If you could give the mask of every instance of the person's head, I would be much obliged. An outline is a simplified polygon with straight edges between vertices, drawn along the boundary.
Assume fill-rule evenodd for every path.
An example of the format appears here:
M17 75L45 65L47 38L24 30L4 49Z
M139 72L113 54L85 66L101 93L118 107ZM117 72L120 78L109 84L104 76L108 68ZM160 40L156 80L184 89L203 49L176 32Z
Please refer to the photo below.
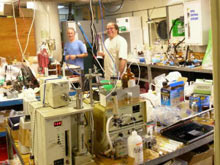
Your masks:
M68 28L67 31L67 35L70 42L74 41L75 39L75 32L74 28Z
M108 36L111 40L113 37L114 39L115 35L116 37L119 32L119 28L117 24L112 22L111 22L109 23L108 23L106 28Z

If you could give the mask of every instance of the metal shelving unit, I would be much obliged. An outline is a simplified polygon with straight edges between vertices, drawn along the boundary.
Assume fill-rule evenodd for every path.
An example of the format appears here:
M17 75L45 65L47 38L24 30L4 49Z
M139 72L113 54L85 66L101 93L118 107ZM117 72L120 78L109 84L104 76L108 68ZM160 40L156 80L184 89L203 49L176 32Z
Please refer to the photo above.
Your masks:
M180 66L172 66L160 65L146 64L142 63L138 63L139 66L141 67L145 67L147 70L148 76L147 76L148 78L147 79L143 78L139 79L142 81L151 83L153 80L153 75L152 77L153 69L157 69L161 70L161 73L167 71L177 71L184 72L195 73L208 74L212 75L212 70L208 69L203 69L199 67L192 68ZM130 64L133 62L128 62L128 64ZM133 64L131 65L138 65L135 63Z
M214 135L212 134L208 136L201 139L197 141L187 145L182 148L177 150L174 152L172 152L163 156L160 156L159 158L148 161L143 164L148 165L154 165L162 163L179 156L184 154L195 149L200 147L211 142L213 142L214 138Z

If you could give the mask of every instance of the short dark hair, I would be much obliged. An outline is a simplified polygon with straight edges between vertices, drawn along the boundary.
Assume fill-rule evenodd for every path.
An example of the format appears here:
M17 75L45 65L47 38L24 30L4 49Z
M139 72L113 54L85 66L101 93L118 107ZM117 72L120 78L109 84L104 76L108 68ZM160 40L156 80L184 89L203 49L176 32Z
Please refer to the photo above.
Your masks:
M114 26L117 31L117 34L119 34L119 26L115 23L113 23Z

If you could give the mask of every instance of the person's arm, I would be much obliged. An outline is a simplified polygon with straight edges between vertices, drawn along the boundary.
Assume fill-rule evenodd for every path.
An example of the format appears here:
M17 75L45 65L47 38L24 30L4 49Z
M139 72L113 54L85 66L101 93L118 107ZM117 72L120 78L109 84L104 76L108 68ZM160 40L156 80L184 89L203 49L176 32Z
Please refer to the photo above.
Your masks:
M84 58L88 56L87 49L85 45L84 46L83 42L80 41L79 43L81 54L76 55L78 59L79 58Z
M120 38L119 47L119 68L120 76L122 75L127 65L127 43L125 39L123 37L121 40Z
M79 54L74 54L70 55L70 57L73 61L74 60L78 58L84 58L88 56L88 54L85 46L80 40L78 43L79 49L81 53Z
M73 54L74 55L69 55L71 60L74 60L78 58L84 58L88 56L88 53L84 53L75 55Z
M105 49L107 49L108 45L109 45L109 41L108 40L110 39L106 39L104 43L104 44L106 47L105 48L103 51L99 51L97 52L97 56L99 56L103 58L104 59L107 54L106 55L107 51L106 53Z
M104 52L97 52L97 56L100 56L104 58L105 56Z
M88 53L83 53L81 54L75 55L77 59L78 58L83 58L88 56Z
M119 63L119 67L120 77L122 75L127 65L127 60L123 59L120 59Z
M64 56L63 58L65 62L69 60L70 59L70 55L68 55L67 46L67 44L65 44L64 49L63 57Z

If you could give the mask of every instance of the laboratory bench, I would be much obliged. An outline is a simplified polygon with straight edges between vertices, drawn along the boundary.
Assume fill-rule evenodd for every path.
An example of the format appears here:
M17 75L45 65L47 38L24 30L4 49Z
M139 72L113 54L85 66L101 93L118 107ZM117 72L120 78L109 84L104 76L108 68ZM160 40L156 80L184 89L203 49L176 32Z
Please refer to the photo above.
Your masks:
M6 129L6 133L7 147L8 155L8 159L11 160L14 158L14 150L17 155L19 159L21 164L23 165L28 164L32 164L30 163L31 161L33 165L33 161L30 160L30 154L21 154L18 143L18 132L14 131L13 132L9 126L7 126Z
M10 109L19 110L23 110L23 99L21 98L16 98L12 99L8 99L2 100L0 102L0 111L3 110L12 110Z
M183 146L179 148L175 151L174 152L166 153L162 156L159 156L159 153L152 150L146 149L144 151L144 164L149 165L156 165L162 163L163 163L177 157L189 152L202 146L208 144L212 144L214 140L214 134L210 134L210 135L204 137L192 143ZM6 130L7 136L7 141L8 155L9 159L13 159L13 148L22 164L32 164L33 160L30 161L30 154L21 155L18 143L18 130L17 132L13 130L7 125ZM95 159L96 164L103 164L107 165L118 164L122 164L133 165L134 161L134 159L129 157L127 157L120 159L115 160L101 156L97 155ZM168 141L168 139L158 134L157 136L156 134L156 139L164 139L164 141ZM201 119L198 119L202 122L205 122ZM212 121L208 122L209 123L213 123L213 119Z
M187 77L188 79L188 81L195 81L195 79L213 79L212 72L212 70L210 69L205 69L201 67L202 66L192 68L185 66L171 66L159 64L148 64L137 62L139 63L128 62L128 65L132 64L131 65L131 69L134 74L135 74L136 78L138 78L138 68L137 63L140 67L141 73L140 80L145 82L152 83L154 78L159 75L163 74L163 73L167 74L170 72L175 71L179 71L182 75L183 77Z

